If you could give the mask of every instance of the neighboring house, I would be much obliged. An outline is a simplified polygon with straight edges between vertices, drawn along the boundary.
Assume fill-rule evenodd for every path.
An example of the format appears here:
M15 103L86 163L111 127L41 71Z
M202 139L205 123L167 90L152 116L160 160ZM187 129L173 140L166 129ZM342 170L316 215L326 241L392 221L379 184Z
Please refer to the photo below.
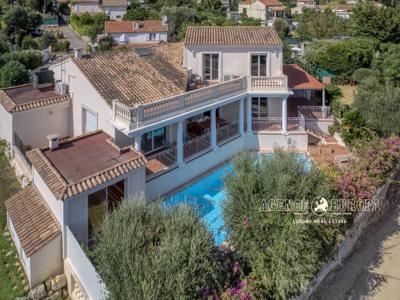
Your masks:
M257 19L261 19L262 22L272 27L274 21L277 17L284 18L285 16L285 6L278 0L245 0L240 2L239 3L239 13L244 14L250 17Z
M110 20L121 20L125 14L127 10L127 0L72 0L70 4L71 8L71 14L81 15L86 12L93 14L100 13L104 13L109 16Z
M291 13L292 15L297 14L301 14L304 8L315 8L316 3L315 2L314 0L297 0L296 3L296 7L291 8Z
M352 13L352 8L355 6L351 4L334 4L332 5L317 5L317 8L322 11L327 8L329 8L338 16L345 19L349 19L350 18Z
M323 140L324 133L333 121L325 104L324 93L325 86L297 65L283 65L282 42L273 27L234 26L221 27L205 26L201 27L188 27L184 43L162 43L140 48L116 50L92 55L73 57L52 66L57 89L68 92L68 106L71 125L67 133L46 117L24 126L36 134L37 143L29 142L36 148L26 153L32 185L7 201L9 227L27 273L31 286L62 269L67 276L68 288L72 299L100 299L106 290L95 270L79 244L90 245L93 234L100 226L105 213L112 210L121 200L140 195L151 201L174 190L229 159L242 150L269 151L278 146L286 148L294 146L303 151L307 150L310 136ZM5 138L14 148L12 106L22 105L15 98L11 103L8 97L0 103L8 122L1 119L0 138ZM19 216L17 211L29 208L26 202L33 203L46 223L29 219L29 211ZM322 106L316 106L310 99L316 90L323 92ZM40 263L49 250L56 254L53 262ZM36 103L28 93L23 101ZM32 136L23 136L20 141L25 144ZM51 229L46 236L40 226ZM12 151L13 160L19 154ZM61 139L66 134L72 138Z
M109 21L105 22L105 33L112 36L116 44L122 44L145 43L157 43L162 41L166 42L168 37L168 26L165 22L156 20L147 20L145 21Z

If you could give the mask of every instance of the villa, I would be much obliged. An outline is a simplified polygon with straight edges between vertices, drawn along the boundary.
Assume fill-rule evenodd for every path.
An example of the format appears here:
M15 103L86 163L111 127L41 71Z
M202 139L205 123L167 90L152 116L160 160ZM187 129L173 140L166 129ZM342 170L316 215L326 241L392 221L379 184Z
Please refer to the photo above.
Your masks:
M146 43L158 43L162 41L166 43L168 36L168 26L165 21L157 20L147 20L143 21L105 21L105 33L110 35L113 39L115 44L123 44Z
M240 14L244 14L249 17L257 19L260 19L262 23L272 27L276 18L285 18L285 5L278 0L244 0L240 2L238 7Z
M334 121L325 102L325 86L297 65L283 65L282 41L272 27L188 27L184 43L163 43L146 47L116 50L104 53L82 56L78 50L74 56L54 65L31 84L4 89L0 94L0 137L8 142L8 154L23 181L33 183L7 201L8 225L32 287L45 280L50 276L62 272L66 274L71 299L99 299L107 291L79 244L91 245L93 234L98 230L105 213L117 206L122 199L140 196L152 201L178 188L224 162L243 150L270 151L275 147L295 147L300 151L307 152L309 144L327 141L327 128ZM318 106L313 100L318 98L322 103Z
M111 20L121 20L125 14L127 10L127 6L128 4L126 0L100 0L102 1L96 0L73 0L70 2L71 14L80 15L84 13L95 14L99 13L103 13L107 15Z

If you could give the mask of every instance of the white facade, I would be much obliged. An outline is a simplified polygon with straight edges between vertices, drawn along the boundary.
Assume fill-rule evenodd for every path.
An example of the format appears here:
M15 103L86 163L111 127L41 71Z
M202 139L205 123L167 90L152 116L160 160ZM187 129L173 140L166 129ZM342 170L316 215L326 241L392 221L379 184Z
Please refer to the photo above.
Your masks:
M204 74L203 70L204 56L206 54L218 54L219 60L219 70L218 81L227 81L225 79L243 76L251 76L251 56L263 54L267 56L267 76L277 76L282 75L282 63L283 59L282 48L281 46L239 46L232 47L226 46L195 46L189 45L185 47L183 59L184 63L184 67L188 68L193 74L197 74L202 78Z
M151 42L155 43L160 42L162 41L167 42L168 34L167 32L154 32L150 33L144 32L138 32L134 33L112 33L110 34L114 40L115 44L121 44L142 43L151 43Z
M126 14L127 8L126 6L101 6L95 3L76 3L71 6L71 14L76 14L80 15L86 12L92 14L100 13L104 13L111 18L109 19L111 20L122 20L123 16Z

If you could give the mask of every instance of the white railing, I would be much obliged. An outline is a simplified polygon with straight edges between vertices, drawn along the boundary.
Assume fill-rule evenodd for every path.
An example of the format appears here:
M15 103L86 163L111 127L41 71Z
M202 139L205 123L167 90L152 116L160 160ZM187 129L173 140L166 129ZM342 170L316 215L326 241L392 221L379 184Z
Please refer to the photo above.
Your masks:
M185 160L192 158L202 152L210 148L211 146L211 142L210 133L207 133L192 139L184 143L183 147L184 151L183 150Z
M320 106L298 106L297 108L299 117L303 116L304 118L309 119L331 119L332 117L329 106L324 106L326 107Z
M163 99L147 104L130 107L124 105L116 100L113 101L113 121L131 130L138 127L144 122L169 113L181 111L207 101L231 94L240 92L246 90L247 86L246 78L242 77L228 81L195 90L171 97Z
M234 121L236 122L230 122L217 128L217 143L221 143L230 139L238 135L239 133L239 125L238 121Z
M280 91L287 91L288 87L287 76L283 75L281 76L268 77L258 76L254 76L250 77L250 82L249 86L250 86L252 90L269 91L279 90Z
M92 264L82 249L80 245L71 231L67 225L66 228L66 258L70 264L73 270L74 275L76 275L76 280L79 281L79 284L86 294L88 299L94 300L98 300L107 298L108 293L105 285Z
M146 157L148 161L148 165L152 163L152 161L156 161L164 166L162 169L157 170L157 172L153 173L153 174L157 173L161 171L164 171L171 167L175 165L177 161L177 151L176 147L172 147L174 148L167 149L157 153L147 156Z
M280 117L265 117L261 118L253 118L252 121L253 131L255 132L266 131L281 131L282 129L282 118ZM295 131L304 130L305 128L305 122L304 118L300 117L288 117L287 120L287 130L290 131Z

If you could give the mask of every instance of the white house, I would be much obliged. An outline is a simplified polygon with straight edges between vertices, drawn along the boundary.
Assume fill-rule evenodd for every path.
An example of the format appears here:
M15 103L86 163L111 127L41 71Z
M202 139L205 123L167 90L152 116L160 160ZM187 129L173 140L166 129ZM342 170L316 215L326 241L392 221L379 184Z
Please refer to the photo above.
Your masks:
M215 167L245 149L260 151L272 150L275 146L288 147L294 146L306 152L310 137L323 140L327 127L333 121L325 104L324 93L325 86L297 65L283 65L282 42L273 27L188 27L185 43L163 43L146 47L116 50L82 57L78 55L52 66L58 92L68 98L67 105L71 124L68 133L61 131L54 122L45 118L29 124L30 130L36 133L37 143L30 142L36 149L25 152L32 181L32 188L26 189L8 200L8 225L23 261L27 261L26 274L41 274L40 278L30 279L31 286L50 274L62 269L67 276L69 291L72 298L99 299L106 290L92 265L78 243L90 245L92 235L98 229L104 215L122 200L140 194L150 201L168 193ZM7 96L0 104L8 120L1 123L1 138L7 138L12 150L16 142L11 138L15 130L11 107L21 105L8 89L3 91ZM35 202L49 225L20 216L17 211L25 209L23 201ZM49 251L57 253L57 258L52 265L36 263ZM38 234L27 237L26 232L34 232L38 226L51 229L47 235ZM315 90L322 91L322 106L318 106L311 101ZM33 100L28 93L24 101L37 105L42 100ZM30 138L20 133L22 143ZM42 123L46 123L50 130L41 129ZM11 151L14 157L20 155L15 151ZM36 87L30 93L37 94ZM36 245L33 251L28 245ZM70 138L62 139L67 134Z
M239 2L239 13L243 14L256 19L260 19L264 23L272 26L275 19L279 17L284 19L285 15L285 6L278 0L246 0Z
M127 10L127 0L72 0L70 4L71 10L71 14L81 15L86 12L92 14L100 13L104 13L109 16L110 20L121 20L125 14Z
M158 43L163 41L166 42L168 37L168 26L166 22L155 20L146 20L144 21L109 21L105 22L105 33L112 36L116 44L123 44L146 43Z

